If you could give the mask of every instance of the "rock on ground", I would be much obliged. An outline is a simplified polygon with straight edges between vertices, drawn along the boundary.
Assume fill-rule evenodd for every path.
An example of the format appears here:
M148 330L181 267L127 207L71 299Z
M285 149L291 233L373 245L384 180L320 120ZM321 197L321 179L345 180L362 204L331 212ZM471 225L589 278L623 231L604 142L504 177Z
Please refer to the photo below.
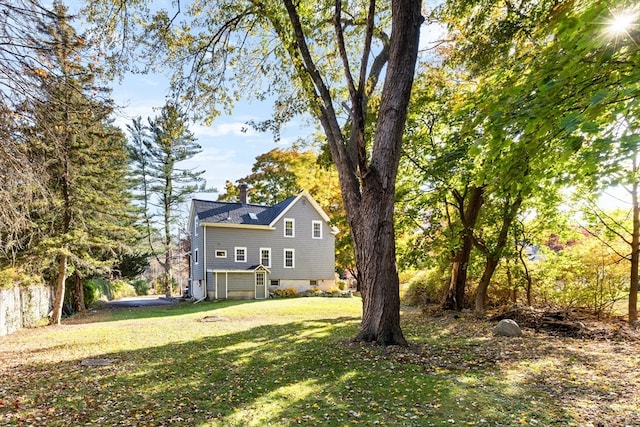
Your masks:
M514 337L518 337L522 335L521 329L517 323L513 320L509 319L502 319L497 325L494 329L494 334L501 336Z

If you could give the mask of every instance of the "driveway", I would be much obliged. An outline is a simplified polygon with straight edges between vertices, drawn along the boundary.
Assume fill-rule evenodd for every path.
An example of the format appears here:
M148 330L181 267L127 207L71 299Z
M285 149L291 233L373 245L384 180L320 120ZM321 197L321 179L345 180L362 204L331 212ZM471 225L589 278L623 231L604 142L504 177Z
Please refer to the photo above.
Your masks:
M166 296L150 295L152 296L145 296L127 297L107 302L106 305L107 307L116 308L156 306L164 306L173 305L177 303L177 299L169 298L164 297Z

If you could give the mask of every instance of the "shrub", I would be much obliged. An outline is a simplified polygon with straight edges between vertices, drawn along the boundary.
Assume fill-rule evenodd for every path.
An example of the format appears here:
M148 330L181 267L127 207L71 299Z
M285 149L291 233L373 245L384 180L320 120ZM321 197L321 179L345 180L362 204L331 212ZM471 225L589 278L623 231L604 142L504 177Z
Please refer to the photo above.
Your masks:
M19 286L42 285L43 281L41 276L30 275L19 268L10 268L0 269L0 288L11 288L15 286Z
M345 281L343 280L338 280L337 282L337 286L340 291L345 290L347 286Z
M92 304L97 301L100 295L100 290L96 287L95 283L90 280L85 280L83 283L83 287L84 301L85 307L89 307Z
M273 290L271 294L275 298L284 298L297 297L298 293L296 289L294 288L285 288L281 289L277 289Z
M309 296L319 296L323 294L323 291L319 288L316 286L312 287L305 293Z
M95 293L95 298L98 299L102 297L106 298L108 300L113 300L114 298L112 286L110 282L106 278L102 277L94 277L84 282L85 292L88 287L92 288Z
M599 316L611 314L617 302L625 298L628 293L629 283L628 265L619 262L619 257L615 251L595 239L586 239L585 241L570 247L565 248L557 254L553 253L547 254L547 259L534 267L533 272L535 283L534 291L537 301L545 304L558 306L564 309L585 308L592 311Z
M128 282L123 280L115 280L111 282L113 293L113 299L117 299L121 298L126 297L136 296L136 291L134 287Z
M423 271L418 273L409 280L404 299L404 303L411 305L422 306L430 304L436 304L440 302L446 285L446 277L437 269Z
M130 282L131 285L135 290L136 295L140 296L144 295L148 295L151 285L147 280L143 279L138 279Z
M341 294L341 290L337 287L330 287L325 293L326 295L331 296L338 296Z

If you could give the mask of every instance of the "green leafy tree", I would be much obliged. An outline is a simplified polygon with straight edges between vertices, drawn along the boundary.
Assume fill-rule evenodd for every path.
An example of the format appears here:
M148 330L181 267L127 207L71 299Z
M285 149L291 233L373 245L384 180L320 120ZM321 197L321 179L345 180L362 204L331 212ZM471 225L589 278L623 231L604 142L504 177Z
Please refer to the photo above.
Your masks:
M348 12L342 2L315 4L286 0L282 2L234 1L219 0L205 5L195 2L188 9L189 19L181 24L166 10L159 11L149 20L118 20L114 22L149 22L142 37L148 43L146 53L153 63L174 68L173 87L202 115L210 119L240 95L252 90L260 97L275 95L277 99L274 120L276 125L302 111L307 111L320 122L339 176L344 204L354 243L356 263L363 294L363 318L357 340L384 344L406 344L400 325L399 287L395 256L394 197L402 137L417 57L420 26L423 21L420 2L413 0L394 0L390 3L378 4L374 1L350 5ZM109 0L94 3L92 15L104 28L114 28ZM260 85L266 79L269 85Z
M132 124L128 127L131 138L129 148L132 170L142 206L148 244L153 255L163 270L162 285L167 297L171 295L173 276L173 229L179 214L178 210L194 192L205 190L205 183L202 177L204 171L197 171L181 167L180 163L191 158L201 152L201 148L188 128L188 118L174 102L167 102L159 115L153 119L148 118L148 126L143 126L141 118L134 119ZM155 230L160 230L160 245L155 244Z
M20 110L30 119L23 124L28 146L36 158L46 159L47 204L35 221L41 231L40 240L33 245L31 254L45 260L55 260L56 293L52 322L60 323L67 279L73 273L78 308L83 308L82 279L98 272L108 272L115 259L114 253L126 251L134 232L130 226L129 205L126 176L126 150L122 133L111 124L109 117L112 112L111 102L104 96L106 92L95 83L95 62L84 63L82 56L88 49L84 38L76 33L69 21L66 8L59 4L55 4L55 19L39 27L39 38L34 40L36 50L40 52L40 60L46 67L32 70L31 78L37 81L40 98L26 101Z

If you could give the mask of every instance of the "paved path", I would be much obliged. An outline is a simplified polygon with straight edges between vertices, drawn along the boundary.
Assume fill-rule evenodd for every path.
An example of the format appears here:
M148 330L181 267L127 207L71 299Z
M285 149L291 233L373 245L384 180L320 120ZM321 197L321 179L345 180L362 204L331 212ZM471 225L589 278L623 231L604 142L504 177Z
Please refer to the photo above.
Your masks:
M166 298L165 296L151 295L152 296L147 296L127 297L116 300L110 301L105 304L109 307L115 308L130 307L159 306L165 306L172 305L177 303L177 299Z

